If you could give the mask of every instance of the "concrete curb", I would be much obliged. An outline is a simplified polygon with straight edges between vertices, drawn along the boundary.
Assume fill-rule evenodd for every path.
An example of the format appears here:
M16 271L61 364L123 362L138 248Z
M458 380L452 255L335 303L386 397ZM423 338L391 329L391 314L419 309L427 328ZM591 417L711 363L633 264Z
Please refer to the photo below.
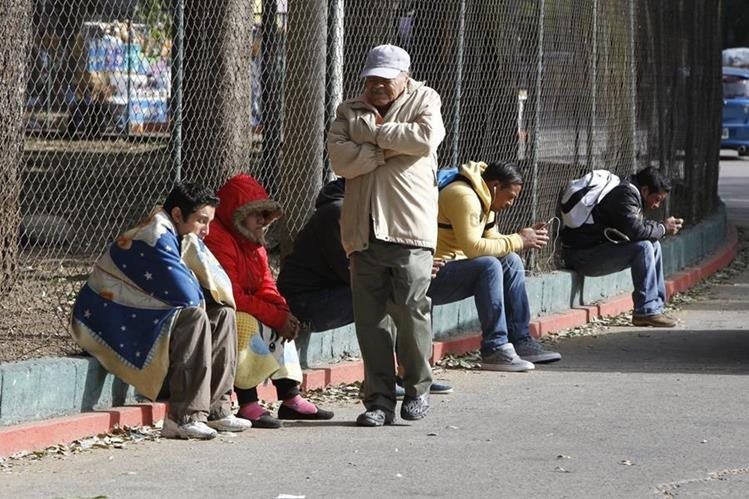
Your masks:
M0 458L21 452L42 449L62 442L66 442L109 431L115 427L149 425L164 419L167 409L166 404L157 402L115 408L0 428ZM616 315L633 309L631 297L627 294L613 297L594 305L577 307L562 313L545 316L531 322L531 334L537 338L557 330L580 326L598 317ZM738 249L738 235L735 227L729 225L724 245L694 266L688 267L670 275L666 282L668 297L693 287L701 280L729 264L736 256ZM302 388L306 390L320 389L330 385L360 381L363 377L363 364L360 360L329 365L305 370ZM450 340L433 342L432 362L439 360L448 354L459 354L475 350L480 346L480 333ZM259 396L266 400L276 400L275 391L271 384L258 386Z

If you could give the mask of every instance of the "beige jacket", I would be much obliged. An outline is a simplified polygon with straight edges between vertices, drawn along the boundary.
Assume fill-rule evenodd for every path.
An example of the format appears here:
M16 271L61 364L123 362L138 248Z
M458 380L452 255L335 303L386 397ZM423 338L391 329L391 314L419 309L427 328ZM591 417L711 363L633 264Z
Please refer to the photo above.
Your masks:
M406 90L391 106L380 126L375 124L376 111L360 98L345 101L338 107L337 114L328 134L327 144L331 165L336 174L347 179L341 220L342 242L347 254L368 248L370 219L376 239L412 246L435 249L437 239L437 149L445 134L440 108L441 100L437 92L421 83L409 78Z
M496 224L496 214L490 210L492 194L481 176L487 165L482 162L468 162L460 167L459 174L468 181L456 180L444 187L439 194L439 237L435 256L444 259L460 259L484 256L504 256L511 252L515 252L523 249L523 240L519 234L504 235L499 233Z

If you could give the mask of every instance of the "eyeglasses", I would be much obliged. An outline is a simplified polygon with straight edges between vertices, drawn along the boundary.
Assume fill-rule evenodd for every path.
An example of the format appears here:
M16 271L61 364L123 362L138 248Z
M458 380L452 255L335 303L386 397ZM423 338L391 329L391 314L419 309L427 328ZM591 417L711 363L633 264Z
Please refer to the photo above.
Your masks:
M260 210L262 211L258 211L251 213L251 214L258 218L263 218L261 219L269 220L274 217L275 211L271 210Z

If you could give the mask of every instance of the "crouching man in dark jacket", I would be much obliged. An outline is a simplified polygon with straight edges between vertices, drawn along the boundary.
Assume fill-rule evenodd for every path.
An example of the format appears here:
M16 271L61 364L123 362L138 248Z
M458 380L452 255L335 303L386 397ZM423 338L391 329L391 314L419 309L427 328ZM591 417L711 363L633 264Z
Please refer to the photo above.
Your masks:
M665 290L660 239L667 235L674 235L681 229L683 220L672 216L661 222L643 219L643 209L656 210L666 198L671 188L670 181L655 169L648 167L625 180L605 195L592 211L593 223L588 223L574 229L564 227L561 233L563 258L567 265L585 276L604 276L630 267L634 289L633 295L634 309L632 322L636 326L675 327L676 321L664 313Z

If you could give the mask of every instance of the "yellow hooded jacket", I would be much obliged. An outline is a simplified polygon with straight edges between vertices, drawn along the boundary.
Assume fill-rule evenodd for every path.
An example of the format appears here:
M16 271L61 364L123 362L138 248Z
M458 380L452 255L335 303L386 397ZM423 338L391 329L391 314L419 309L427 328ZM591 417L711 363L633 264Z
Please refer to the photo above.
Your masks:
M500 257L523 249L523 241L519 234L503 235L498 232L495 222L496 214L490 210L492 194L481 176L487 165L482 162L468 162L460 167L459 174L469 181L454 181L442 189L439 194L438 231L438 239L435 257L446 259L461 259L482 256L495 256Z

